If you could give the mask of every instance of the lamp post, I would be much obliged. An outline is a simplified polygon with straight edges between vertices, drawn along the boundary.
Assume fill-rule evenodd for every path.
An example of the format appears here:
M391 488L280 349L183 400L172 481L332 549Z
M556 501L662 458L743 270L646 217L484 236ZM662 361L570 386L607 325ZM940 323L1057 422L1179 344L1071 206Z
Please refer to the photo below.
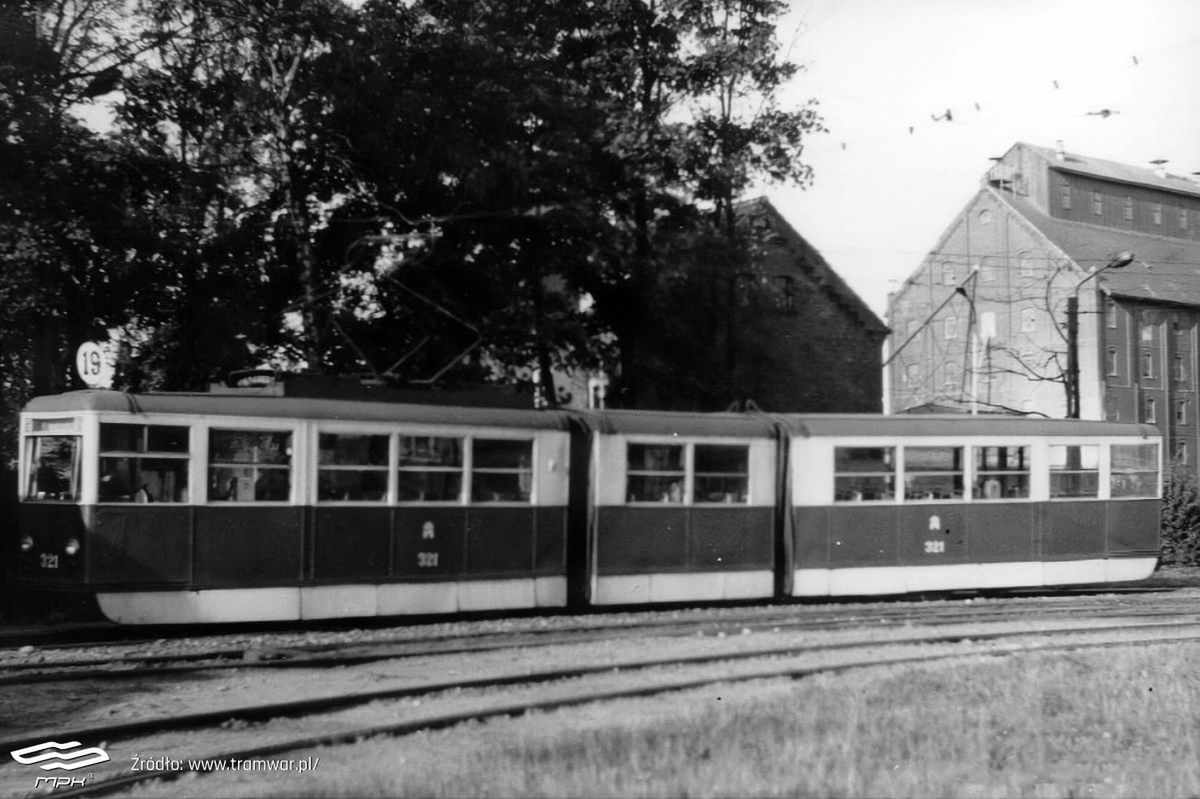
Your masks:
M1124 268L1134 261L1134 254L1126 251L1113 256L1106 265L1086 276L1076 284L1072 296L1067 299L1067 337L1068 341L1067 386L1067 418L1080 418L1079 356L1078 351L1078 304L1080 288L1087 282L1107 270Z

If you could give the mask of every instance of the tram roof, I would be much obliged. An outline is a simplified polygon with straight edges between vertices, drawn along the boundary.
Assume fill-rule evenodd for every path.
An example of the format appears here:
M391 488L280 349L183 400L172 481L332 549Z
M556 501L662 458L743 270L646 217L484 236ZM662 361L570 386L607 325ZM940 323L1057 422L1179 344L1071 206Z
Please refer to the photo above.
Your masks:
M595 430L609 434L751 437L771 436L775 425L782 425L791 435L801 437L1072 436L1137 436L1157 439L1161 434L1155 425L1101 421L956 414L882 415L874 414L767 414L613 410L582 412L277 396L172 392L135 394L111 390L80 390L30 399L23 410L33 413L83 412L87 411L327 420L511 427L566 430L572 417L583 419Z
M1152 424L1013 416L955 414L875 415L870 414L790 414L777 417L793 435L803 437L852 436L868 437L1003 436L1039 436L1060 437L1083 436L1136 436L1155 438L1162 436L1160 430Z
M567 429L568 415L561 411L385 402L320 398L196 393L154 393L134 394L111 390L81 390L33 398L24 408L25 412L83 412L90 411L209 416L238 416L254 418L274 418L457 425L504 426L538 429Z
M590 426L602 433L609 434L750 437L771 436L774 426L772 417L764 414L682 412L636 410L604 410L584 414Z

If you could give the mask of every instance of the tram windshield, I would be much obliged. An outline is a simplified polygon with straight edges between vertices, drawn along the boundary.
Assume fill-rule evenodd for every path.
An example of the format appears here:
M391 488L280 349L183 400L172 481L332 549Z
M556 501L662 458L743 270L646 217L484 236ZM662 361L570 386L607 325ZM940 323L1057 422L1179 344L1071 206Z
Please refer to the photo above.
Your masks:
M24 499L35 500L75 501L78 497L79 469L79 436L42 435L29 438L28 452L28 481Z

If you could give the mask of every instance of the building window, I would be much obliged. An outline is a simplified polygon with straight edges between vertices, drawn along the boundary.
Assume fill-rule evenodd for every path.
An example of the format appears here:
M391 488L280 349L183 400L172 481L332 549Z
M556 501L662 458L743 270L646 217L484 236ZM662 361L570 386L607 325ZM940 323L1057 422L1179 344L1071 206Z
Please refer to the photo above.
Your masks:
M944 339L955 339L957 336L957 318L954 316L947 316L944 322Z
M99 502L187 502L189 429L185 426L122 424L103 423L100 427L100 459Z
M982 257L978 262L977 267L981 280L985 282L997 282L998 276L994 258L990 257Z
M1021 331L1027 333L1034 333L1037 329L1036 310L1031 308L1026 308L1021 311Z
M951 390L955 389L959 383L959 371L957 365L949 363L945 365L944 378L944 388Z
M1154 326L1148 324L1142 326L1140 336L1141 334L1141 341L1148 344L1153 343L1154 337Z
M1141 361L1141 377L1151 379L1154 377L1154 359L1152 353L1143 353Z
M386 499L388 476L389 435L338 434L320 433L318 441L318 501L382 501Z
M1179 227L1182 229L1187 229L1189 225L1188 214L1186 207L1179 210Z
M1106 374L1109 376L1116 376L1118 373L1118 366L1117 349L1114 347L1108 347L1106 354Z
M905 375L906 379L909 384L914 385L920 382L921 373L919 364L909 364L906 368Z
M1069 184L1064 182L1062 183L1060 188L1061 208L1065 210L1070 210L1072 207L1071 188Z
M1099 447L1095 445L1051 445L1050 450L1050 497L1055 498L1080 497L1094 497L1098 496L1099 480Z
M991 446L975 448L976 462L974 497L984 499L1020 498L1029 496L1030 468L1030 448L1026 446Z
M1188 444L1187 440L1180 439L1175 442L1175 457L1181 462L1187 462L1188 458Z
M1094 215L1103 215L1103 209L1102 196L1100 192L1097 191L1092 193L1092 211Z
M1125 197L1124 202L1124 218L1128 221L1132 221L1134 217L1134 202L1132 197Z
M1021 277L1033 277L1035 273L1033 256L1027 252L1022 252L1019 257L1019 273Z
M1105 304L1105 321L1108 328L1113 329L1117 329L1117 312L1118 310L1116 301L1111 298L1107 298Z
M1144 410L1144 422L1152 424L1157 423L1156 404L1156 400L1153 398L1146 398Z
M1162 203L1154 203L1152 207L1152 212L1153 224L1161 226L1162 224L1162 216L1163 208Z
M777 308L783 312L790 314L796 312L796 293L795 278L788 275L777 275L772 278L775 290L775 300Z
M288 501L290 494L291 458L291 432L253 430L209 430L209 445L208 500L244 502L251 501Z
M1187 378L1186 362L1182 355L1176 355L1174 358L1174 379L1178 382L1185 382Z
M1175 422L1180 425L1186 425L1188 422L1188 404L1187 400L1177 400L1175 408Z
M457 438L401 435L399 439L399 452L397 498L402 502L452 502L461 501L463 478L463 449L462 440Z

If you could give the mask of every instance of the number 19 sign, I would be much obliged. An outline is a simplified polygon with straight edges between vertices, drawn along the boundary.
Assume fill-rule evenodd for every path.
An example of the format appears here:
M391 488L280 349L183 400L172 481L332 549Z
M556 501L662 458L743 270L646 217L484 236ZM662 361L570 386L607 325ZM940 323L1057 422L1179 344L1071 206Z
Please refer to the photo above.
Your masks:
M106 346L98 342L88 340L79 346L76 356L76 369L82 381L91 388L110 388L115 372L113 360Z

